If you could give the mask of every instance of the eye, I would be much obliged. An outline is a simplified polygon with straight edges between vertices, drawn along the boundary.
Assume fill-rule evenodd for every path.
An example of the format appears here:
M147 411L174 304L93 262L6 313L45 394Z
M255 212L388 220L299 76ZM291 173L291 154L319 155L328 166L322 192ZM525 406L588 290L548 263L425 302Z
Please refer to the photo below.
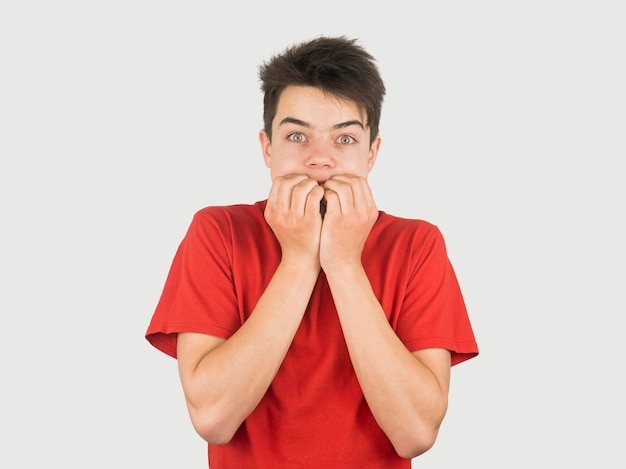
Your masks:
M338 143L344 145L349 145L356 142L356 141L352 136L346 135L342 135L338 137L337 142Z
M306 141L306 137L301 133L299 132L295 132L288 135L288 139L296 143L301 143Z

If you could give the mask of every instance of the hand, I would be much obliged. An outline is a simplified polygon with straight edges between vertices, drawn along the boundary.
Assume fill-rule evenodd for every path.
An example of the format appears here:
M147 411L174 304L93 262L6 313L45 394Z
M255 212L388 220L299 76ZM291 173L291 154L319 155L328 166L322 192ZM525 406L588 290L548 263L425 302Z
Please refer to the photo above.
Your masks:
M317 181L304 175L287 175L274 178L264 215L267 222L273 231L281 247L283 262L304 263L314 263L319 270L319 251L322 220L320 213L320 202L323 198L324 190Z
M361 257L363 248L371 230L378 217L378 211L366 178L357 176L345 175L338 175L331 178L324 185L324 197L327 202L325 217L322 226L320 250L320 265L327 272L332 268L356 263L361 266Z

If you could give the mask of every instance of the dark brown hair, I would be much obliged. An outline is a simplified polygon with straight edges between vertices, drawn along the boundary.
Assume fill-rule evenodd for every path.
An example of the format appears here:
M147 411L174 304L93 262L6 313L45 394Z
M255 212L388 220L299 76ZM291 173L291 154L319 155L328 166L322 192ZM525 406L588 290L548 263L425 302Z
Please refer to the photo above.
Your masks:
M366 112L370 131L370 144L378 134L382 103L386 90L373 56L356 43L356 39L349 39L343 36L335 37L321 36L312 40L291 46L258 67L261 89L264 94L264 109L263 113L264 129L271 140L272 122L276 113L279 98L285 88L292 85L316 87L339 98L352 101L363 107Z

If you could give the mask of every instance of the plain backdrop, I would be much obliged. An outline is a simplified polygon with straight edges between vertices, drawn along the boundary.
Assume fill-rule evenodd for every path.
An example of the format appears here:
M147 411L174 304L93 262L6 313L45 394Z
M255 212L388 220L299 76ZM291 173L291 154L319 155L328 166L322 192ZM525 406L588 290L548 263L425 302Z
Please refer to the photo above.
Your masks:
M252 202L265 198L271 182L256 137L263 123L257 65L290 44L324 34L357 38L377 59L388 90L381 121L382 147L370 180L379 208L397 215L429 220L442 230L463 291L481 352L479 357L453 368L449 411L435 447L412 462L415 468L624 467L624 377L622 329L625 301L626 28L622 1L523 1L378 2L336 1L303 2L29 1L4 1L0 6L0 352L2 383L0 390L1 466L9 468L206 468L206 447L190 426L174 361L149 346L144 336L175 251L195 211L207 205Z

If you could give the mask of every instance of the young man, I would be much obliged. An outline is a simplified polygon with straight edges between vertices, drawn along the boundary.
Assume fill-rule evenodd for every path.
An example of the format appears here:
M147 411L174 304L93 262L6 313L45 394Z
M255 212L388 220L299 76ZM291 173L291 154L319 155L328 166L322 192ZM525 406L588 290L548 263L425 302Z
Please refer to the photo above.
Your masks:
M178 359L180 377L191 421L198 434L208 442L210 469L235 468L411 468L411 459L432 447L447 409L451 366L477 355L478 350L462 296L439 229L426 221L398 218L377 209L367 178L375 163L381 141L378 128L385 88L374 60L356 41L341 37L319 37L287 49L259 67L264 103L264 127L258 138L273 182L267 199L251 204L207 207L197 212L178 250L146 336L152 345Z

